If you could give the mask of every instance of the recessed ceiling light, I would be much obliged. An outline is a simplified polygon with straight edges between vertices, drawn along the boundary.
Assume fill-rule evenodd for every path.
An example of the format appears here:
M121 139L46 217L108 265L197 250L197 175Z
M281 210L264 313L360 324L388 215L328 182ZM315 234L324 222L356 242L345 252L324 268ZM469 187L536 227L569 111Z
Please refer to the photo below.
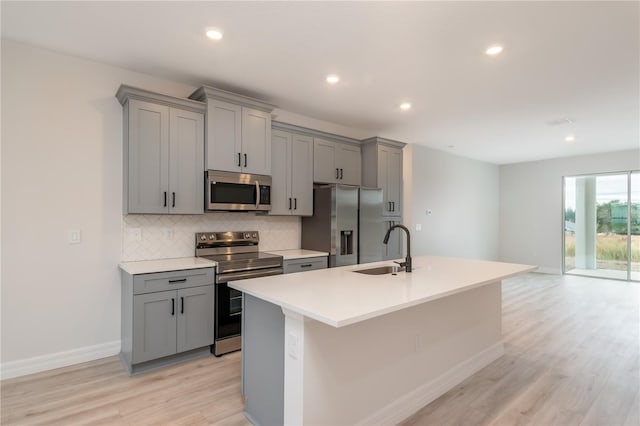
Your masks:
M399 105L402 110L407 110L411 109L412 106L411 103L406 102Z
M331 74L326 77L326 82L330 84L335 84L339 82L340 78L339 76L334 74Z
M496 45L489 47L485 52L486 54L491 56L495 56L499 54L503 51L504 48L502 46L498 45Z
M211 39L214 40L221 40L223 37L223 32L220 30L216 28L208 28L206 31L206 36Z
M575 136L573 135L569 135L565 137L565 141L569 143L571 143L575 141Z

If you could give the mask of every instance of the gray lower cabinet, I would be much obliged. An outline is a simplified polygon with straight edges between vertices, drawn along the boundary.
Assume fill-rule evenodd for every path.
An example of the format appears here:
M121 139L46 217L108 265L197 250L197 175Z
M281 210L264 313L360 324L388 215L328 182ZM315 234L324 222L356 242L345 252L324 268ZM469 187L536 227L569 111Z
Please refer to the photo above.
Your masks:
M284 274L308 271L320 269L326 269L328 266L328 256L320 256L322 257L317 257L297 259L291 259L283 261Z
M124 164L124 192L123 205L125 214L202 214L204 210L203 200L204 196L204 115L205 105L200 102L170 97L123 85L116 95L123 106L124 144L123 154Z
M269 215L283 215L312 216L313 209L313 137L306 136L274 129L272 133L272 158L272 208Z
M129 373L132 374L162 365L173 363L186 358L209 353L209 346L214 342L214 268L201 268L192 270L132 275L122 272L122 343L121 358Z
M396 229L391 232L388 242L384 247L383 260L393 260L403 258L404 231L400 229ZM402 224L402 217L384 217L384 228L385 234L391 226L398 224Z
M176 330L177 318L175 314L175 307L176 291L163 291L165 292L152 293L135 296L133 306L133 344L132 363L134 364L171 355L176 353Z

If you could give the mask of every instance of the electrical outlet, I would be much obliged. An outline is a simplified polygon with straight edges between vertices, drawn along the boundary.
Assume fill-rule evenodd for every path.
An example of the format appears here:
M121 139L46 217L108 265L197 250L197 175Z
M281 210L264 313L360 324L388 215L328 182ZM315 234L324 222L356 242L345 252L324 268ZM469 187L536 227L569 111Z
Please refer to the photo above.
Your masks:
M71 244L77 244L81 243L81 230L79 229L72 229L68 230L68 243Z
M142 239L142 232L141 228L128 228L127 232L131 241L141 241Z
M293 333L289 332L287 338L287 352L290 357L294 359L297 359L298 355L298 336Z
M163 233L163 238L167 240L173 240L174 236L174 229L172 228L163 228L162 235Z

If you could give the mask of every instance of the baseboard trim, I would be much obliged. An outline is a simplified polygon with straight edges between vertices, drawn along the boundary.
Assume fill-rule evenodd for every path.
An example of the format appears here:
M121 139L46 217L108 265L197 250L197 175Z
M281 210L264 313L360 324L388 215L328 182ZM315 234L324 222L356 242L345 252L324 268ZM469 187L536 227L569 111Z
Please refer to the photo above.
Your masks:
M67 351L49 354L10 362L2 363L0 370L0 376L3 380L63 367L116 355L120 352L121 341L115 341L79 348Z
M484 350L447 371L435 379L423 385L411 392L392 402L358 423L362 425L395 425L401 422L457 385L504 354L504 347L503 342L499 341Z
M545 274L559 275L562 275L562 269L560 268L546 267L539 267L535 270L531 272Z

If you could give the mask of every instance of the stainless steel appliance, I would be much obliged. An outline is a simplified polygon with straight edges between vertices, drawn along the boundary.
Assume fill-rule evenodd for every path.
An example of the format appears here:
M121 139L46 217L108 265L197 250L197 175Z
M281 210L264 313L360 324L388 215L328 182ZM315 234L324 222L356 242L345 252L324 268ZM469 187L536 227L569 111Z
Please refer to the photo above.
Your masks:
M302 231L301 246L305 249L329 252L329 267L333 267L378 261L382 260L384 249L382 241L385 233L382 216L383 206L382 190L377 188L363 188L341 185L328 185L314 188L314 213L312 217L302 217Z
M206 232L196 233L196 256L206 258L217 262L215 278L215 301L214 344L210 350L217 356L241 349L241 336L242 293L227 286L229 281L281 274L283 273L283 257L258 251L259 235L257 231L234 231L232 232Z
M206 173L206 187L205 191L206 195L205 206L208 211L267 211L271 210L271 188L272 180L271 176L209 170Z

